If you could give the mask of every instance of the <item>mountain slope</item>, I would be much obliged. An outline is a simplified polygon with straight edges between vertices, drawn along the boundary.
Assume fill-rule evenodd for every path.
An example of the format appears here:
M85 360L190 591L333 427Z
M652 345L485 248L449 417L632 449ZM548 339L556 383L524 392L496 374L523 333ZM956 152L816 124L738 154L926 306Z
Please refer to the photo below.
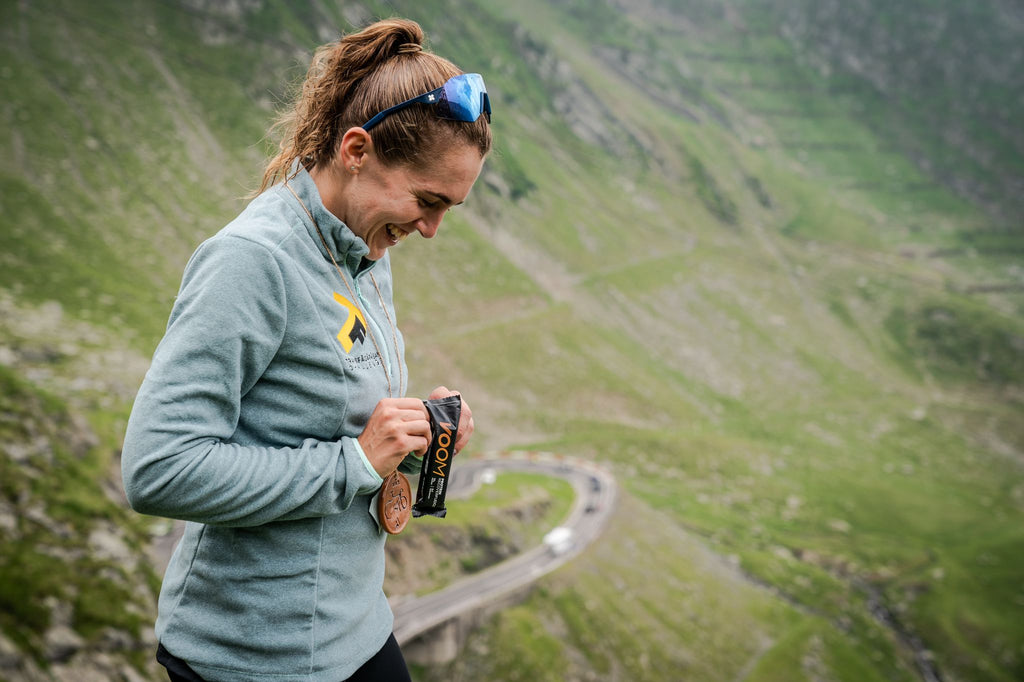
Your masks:
M1024 672L1019 556L1024 551L1024 240L1013 190L1021 178L1019 141L1001 123L1020 111L1013 50L1007 62L982 67L963 60L939 89L959 84L993 92L956 111L939 111L935 80L925 74L944 69L942 40L932 40L917 69L893 66L891 45L879 35L906 36L903 14L877 25L865 17L887 17L876 2L801 11L789 2L132 3L85 10L78 2L4 4L1 112L9 130L0 178L3 217L0 286L20 311L2 330L3 361L20 383L59 394L97 430L97 467L112 462L131 395L109 385L140 380L142 366L157 341L184 263L197 242L231 219L257 177L267 143L262 136L286 81L300 77L312 46L333 38L339 29L394 13L421 21L436 51L486 76L494 104L497 147L472 198L448 219L434 242L407 241L394 254L400 321L409 341L412 393L421 395L439 382L461 389L479 416L476 448L543 447L589 456L613 466L630 497L603 544L547 581L530 603L497 619L454 669L422 671L423 678L673 679L681 666L702 679L1014 679ZM1018 34L1012 7L993 1L971 15L969 37L989 27L1000 40L974 47L981 65ZM109 373L76 383L111 348L124 358L122 378ZM66 336L31 330L39 311L59 309ZM965 21L953 3L933 3L928 11L944 27ZM620 548L657 558L646 571L622 564ZM634 538L634 525L664 524L663 532ZM486 669L483 651L518 666ZM952 120L964 145L943 146ZM834 41L836 26L859 26Z

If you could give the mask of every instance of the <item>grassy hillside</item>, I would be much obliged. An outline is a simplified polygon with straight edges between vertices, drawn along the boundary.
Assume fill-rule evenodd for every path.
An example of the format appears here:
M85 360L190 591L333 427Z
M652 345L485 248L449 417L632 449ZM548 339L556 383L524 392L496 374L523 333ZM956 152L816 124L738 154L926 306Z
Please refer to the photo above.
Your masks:
M312 47L376 16L405 15L421 21L436 51L486 76L494 107L496 148L472 198L450 216L437 240L404 242L394 255L400 321L408 339L414 395L442 382L471 395L480 448L545 448L601 460L616 472L626 493L615 523L592 550L545 580L529 602L497 617L450 667L416 671L420 679L689 679L1012 680L1024 676L1024 470L1024 235L1020 228L1021 148L1012 123L1021 113L1013 9L994 1L967 15L952 2L930 3L926 14L884 12L867 0L829 11L780 2L397 1L385 3L54 2L0 4L3 143L0 365L19 394L59 396L3 404L9 424L82 416L96 435L84 451L90 465L67 472L99 500L101 473L112 465L132 394L167 317L183 263L197 243L236 214L271 142L263 134L288 81L302 75ZM45 664L48 653L2 620L3 636ZM903 68L890 36L920 59ZM137 644L145 639L128 621L113 624ZM111 514L84 504L79 513L93 523ZM24 540L4 525L4 546ZM954 25L970 27L947 45ZM40 440L56 453L61 437ZM943 97L972 104L945 108Z

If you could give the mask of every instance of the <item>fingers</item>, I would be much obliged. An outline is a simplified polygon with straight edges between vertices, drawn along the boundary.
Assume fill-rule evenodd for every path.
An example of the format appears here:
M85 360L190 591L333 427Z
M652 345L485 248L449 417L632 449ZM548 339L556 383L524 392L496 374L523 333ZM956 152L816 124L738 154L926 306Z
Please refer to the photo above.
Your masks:
M458 453L468 444L469 440L475 428L472 411L463 397L462 403L459 427L456 438L455 447L455 452Z
M425 453L430 441L430 431L429 416L422 402L415 398L382 399L376 406L358 440L368 461L378 473L383 476L393 471L408 452Z
M469 441L469 438L473 433L475 426L473 422L473 411L469 409L469 403L466 402L466 398L458 391L454 391L446 386L439 386L431 391L426 399L433 400L448 397L451 395L457 395L462 398L462 413L459 419L459 432L455 440L455 452L458 453L464 448Z
M450 391L447 387L443 386L439 386L432 391L428 396L428 399L431 400L439 399L447 397L451 395L458 395L457 392Z
M416 398L387 398L380 401L375 409L404 414L412 412L425 419L429 419L429 415L422 401Z
M465 399L460 392L451 390L444 386L438 386L429 394L428 399L438 399L456 395L460 396L461 400L461 413L458 431L454 450L457 453L463 449L468 443L475 429L475 425L473 420L472 411Z
M393 471L407 454L412 452L420 456L425 455L430 445L431 433L429 413L421 400L414 398L386 398L378 403L358 440L368 460L377 472L383 476ZM475 425L471 408L459 392L440 385L430 393L429 399L438 399L456 395L461 398L461 416L453 450L456 454L466 447L475 429Z

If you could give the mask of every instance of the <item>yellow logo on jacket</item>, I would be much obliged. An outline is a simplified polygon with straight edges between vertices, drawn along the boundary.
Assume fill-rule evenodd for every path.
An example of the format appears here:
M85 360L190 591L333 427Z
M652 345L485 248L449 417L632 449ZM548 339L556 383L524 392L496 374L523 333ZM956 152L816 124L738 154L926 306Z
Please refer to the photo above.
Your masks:
M365 339L367 326L366 321L362 313L357 306L336 292L333 295L335 301L344 307L348 310L348 316L337 336L346 353L350 352L354 344Z

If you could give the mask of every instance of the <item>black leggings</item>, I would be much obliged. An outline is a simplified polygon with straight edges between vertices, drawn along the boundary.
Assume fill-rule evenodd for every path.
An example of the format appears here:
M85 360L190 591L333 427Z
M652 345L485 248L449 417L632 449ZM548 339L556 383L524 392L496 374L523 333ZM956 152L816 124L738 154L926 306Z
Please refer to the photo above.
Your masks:
M360 667L346 682L411 682L410 674L403 655L393 633L379 652Z
M392 634L381 649L344 682L411 682L410 674L396 639ZM160 644L157 651L157 660L166 667L171 682L206 682L197 674L183 661L173 656Z

